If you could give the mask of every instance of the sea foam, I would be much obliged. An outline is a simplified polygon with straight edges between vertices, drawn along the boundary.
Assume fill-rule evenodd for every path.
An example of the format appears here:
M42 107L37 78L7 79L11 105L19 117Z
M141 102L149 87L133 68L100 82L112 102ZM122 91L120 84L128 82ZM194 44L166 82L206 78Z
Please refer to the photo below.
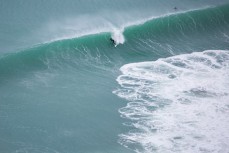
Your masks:
M198 152L208 152L214 153L218 152L225 153L229 152L229 88L229 51L205 51L196 53L175 56L150 62L134 63L125 65L120 69L122 73L117 80L121 87L117 90L113 92L128 101L127 105L119 110L121 116L130 120L129 124L135 129L126 133L120 134L120 143L125 146L138 152L158 152L162 153L183 152L189 153Z
M115 46L119 45L120 44L124 44L125 40L123 33L123 30L119 29L114 29L112 33L111 39L112 38L115 42Z

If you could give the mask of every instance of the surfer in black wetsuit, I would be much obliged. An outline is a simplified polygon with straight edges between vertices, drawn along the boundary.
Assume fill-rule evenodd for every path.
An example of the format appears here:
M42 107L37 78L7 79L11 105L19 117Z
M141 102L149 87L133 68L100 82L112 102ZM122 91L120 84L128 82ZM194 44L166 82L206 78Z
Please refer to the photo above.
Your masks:
M178 9L175 5L174 10L176 11Z
M115 46L115 42L113 38L110 38L110 40Z

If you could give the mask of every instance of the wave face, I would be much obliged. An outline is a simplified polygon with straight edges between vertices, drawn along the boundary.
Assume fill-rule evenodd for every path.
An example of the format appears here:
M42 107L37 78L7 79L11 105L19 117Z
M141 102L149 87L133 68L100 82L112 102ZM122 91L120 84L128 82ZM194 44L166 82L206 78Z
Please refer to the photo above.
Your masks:
M198 53L186 54L171 57L150 62L134 63L125 65L120 69L122 73L117 79L121 87L120 89L115 91L114 93L130 102L126 106L118 110L123 117L132 121L128 124L136 129L120 136L120 143L138 152L216 152L223 152L225 153L229 151L228 143L229 139L228 129L229 123L228 115L229 111L228 103L229 97L229 83L228 79L229 69L229 51L206 51Z
M111 153L152 152L181 152L185 149L189 151L193 150L199 152L214 152L218 151L227 152L228 132L222 135L228 122L225 116L227 111L226 100L228 96L227 86L229 38L229 4L218 6L218 2L206 0L199 2L192 2L188 0L182 3L178 0L176 4L180 4L177 11L173 10L175 2L164 2L148 0L143 2L135 0L104 2L100 0L71 1L62 2L53 0L49 1L46 6L39 4L44 1L31 1L26 3L22 0L20 4L8 2L1 2L0 8L0 31L4 33L0 37L1 53L0 62L0 151L8 153L41 152L53 152L70 153L81 152L86 153L107 152ZM50 18L60 21L44 27L44 31L36 31L32 24L39 26ZM14 17L4 18L4 14L10 13L12 9ZM118 44L116 48L111 41L112 36ZM122 86L116 91L118 85L115 81L116 77ZM69 12L72 16L65 22L61 20L69 17ZM127 120L131 126L122 126ZM23 16L27 14L26 18L18 18L17 14ZM119 78L121 66L124 73ZM8 32L15 28L15 35ZM48 41L40 41L39 38L47 38ZM112 14L107 12L112 5ZM158 89L162 89L169 94L164 94ZM117 143L119 133L121 145ZM193 141L193 149L188 143ZM104 18L109 21L108 25L104 22ZM174 83L178 84L179 88L174 87ZM215 126L222 122L222 127ZM15 8L25 8L19 11ZM102 14L103 19L97 19ZM55 31L45 31L50 28ZM180 130L180 132L171 132L174 130ZM213 86L208 82L215 82ZM153 61L144 63L135 62ZM29 48L23 46L24 42ZM126 149L123 145L132 149ZM3 22L5 27L1 28ZM8 31L3 29L9 27ZM37 38L34 44L34 37ZM76 16L76 20L71 19ZM28 18L30 22L26 24ZM18 50L16 48L26 48ZM174 90L172 94L169 90Z
M2 55L0 59L0 70L3 72L7 71L7 72L12 73L11 69L17 69L25 66L32 70L34 69L47 68L47 61L52 60L53 62L57 62L53 58L58 59L58 64L65 63L68 57L67 61L73 61L77 63L83 63L84 60L92 62L91 65L95 65L93 62L99 60L100 64L106 61L105 63L109 62L111 65L119 66L123 63L127 63L137 61L157 59L161 57L166 57L177 54L181 54L185 52L192 53L190 52L212 49L216 49L220 48L224 50L228 48L229 36L228 27L229 29L229 5L224 5L222 6L203 9L174 14L153 19L139 25L135 25L127 27L123 30L118 30L116 29L112 32L104 32L96 34L83 36L79 38L61 40L49 43L41 44L31 48L22 50L18 52L6 54ZM120 44L115 49L110 40L111 37ZM76 62L75 58L79 59ZM13 72L18 73L18 70Z
M124 0L126 1L118 0L114 1L94 0L86 0L82 1L68 0L64 3L56 0L52 0L48 2L40 1L30 1L22 0L16 2L2 1L0 7L0 21L1 19L0 27L1 31L0 42L0 54L4 53L13 52L33 46L37 44L58 40L74 38L89 34L111 31L115 28L121 28L140 21L145 20L151 17L158 17L170 13L186 11L200 8L221 5L229 2L226 0L217 1L213 0L206 0L191 2L189 0L185 0L181 2L177 0L162 2L158 0L147 0L143 1L137 0ZM172 8L178 7L177 12Z

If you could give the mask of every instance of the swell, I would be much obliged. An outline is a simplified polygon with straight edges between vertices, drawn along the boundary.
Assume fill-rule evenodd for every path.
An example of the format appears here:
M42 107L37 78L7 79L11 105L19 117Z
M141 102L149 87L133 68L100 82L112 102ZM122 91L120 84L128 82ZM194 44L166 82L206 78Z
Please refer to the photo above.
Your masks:
M182 12L177 14L173 14L159 18L154 19L147 22L142 25L138 25L130 27L125 30L124 34L130 45L133 43L135 48L139 48L143 46L145 51L155 50L156 51L166 52L171 51L171 54L176 54L183 53L185 50L191 52L198 50L215 49L226 49L229 47L227 44L229 40L228 38L229 16L229 4L222 6L197 10L186 12ZM140 46L139 43L134 43L134 42L140 42Z
M111 37L111 33L107 32L91 35L89 35L78 38L62 40L40 45L14 53L2 56L0 59L0 63L1 81L5 78L14 77L18 75L25 75L29 72L40 70L46 70L50 68L60 68L64 65L69 64L73 66L86 66L90 67L93 66L110 66L108 67L120 66L126 63L147 60L154 60L163 57L167 57L176 54L178 54L209 49L228 49L229 35L228 29L229 27L229 4L221 6L174 14L153 19L150 20L142 24L126 27L123 33L126 41L123 45L113 46L109 39Z

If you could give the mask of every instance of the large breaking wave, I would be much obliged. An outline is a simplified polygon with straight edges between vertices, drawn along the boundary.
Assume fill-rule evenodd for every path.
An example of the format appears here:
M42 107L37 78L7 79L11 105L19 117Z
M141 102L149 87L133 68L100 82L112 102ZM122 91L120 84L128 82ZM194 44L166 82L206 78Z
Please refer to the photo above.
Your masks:
M78 38L59 40L54 42L43 44L14 53L7 54L0 56L0 64L1 78L5 77L9 77L9 75L15 75L15 73L21 73L21 68L24 71L29 71L45 69L51 65L49 64L62 64L70 62L78 64L87 63L94 65L100 64L101 65L107 65L111 64L115 65L118 63L126 63L154 58L155 59L162 57L167 57L172 55L179 54L186 52L192 52L196 50L217 49L228 49L229 35L228 31L229 23L229 4L212 8L207 8L169 15L149 20L142 24L125 27L124 30L116 30L113 35L120 45L115 48L109 40L113 33L107 32L83 36Z

